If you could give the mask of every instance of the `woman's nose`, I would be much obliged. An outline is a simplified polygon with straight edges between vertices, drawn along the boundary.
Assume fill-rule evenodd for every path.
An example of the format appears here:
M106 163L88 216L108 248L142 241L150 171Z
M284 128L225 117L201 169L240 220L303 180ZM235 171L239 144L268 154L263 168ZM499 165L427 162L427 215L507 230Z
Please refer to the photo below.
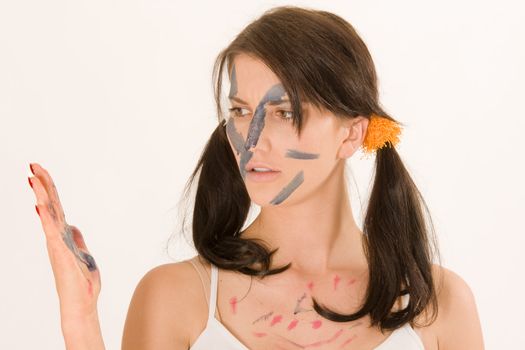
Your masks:
M250 145L249 151L255 152L257 150L263 151L267 151L271 150L271 126L267 125L265 125L260 131L258 137L256 141Z

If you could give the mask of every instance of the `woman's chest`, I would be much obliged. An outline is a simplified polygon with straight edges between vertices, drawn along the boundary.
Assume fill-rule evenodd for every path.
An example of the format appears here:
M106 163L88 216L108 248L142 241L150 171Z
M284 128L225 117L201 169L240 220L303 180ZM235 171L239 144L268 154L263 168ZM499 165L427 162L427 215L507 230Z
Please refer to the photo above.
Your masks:
M223 327L249 349L289 349L308 348L331 349L373 349L386 340L390 333L381 333L376 327L369 327L369 318L365 317L351 322L335 322L320 316L313 308L313 298L321 305L341 314L348 314L357 311L365 292L365 284L356 276L338 276L329 280L283 280L266 284L253 280L251 284L233 279L229 280L227 276L220 280L217 297L217 311L215 317L219 320Z

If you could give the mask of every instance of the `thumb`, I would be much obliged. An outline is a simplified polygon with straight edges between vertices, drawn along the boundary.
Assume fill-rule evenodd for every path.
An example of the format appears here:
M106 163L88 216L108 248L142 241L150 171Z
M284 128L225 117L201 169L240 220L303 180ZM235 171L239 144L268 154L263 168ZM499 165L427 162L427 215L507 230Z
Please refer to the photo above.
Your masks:
M89 252L85 242L82 234L79 229L75 226L69 224L70 231L74 242L79 249L79 254L82 260L87 267L89 271L94 271L98 268L93 257Z

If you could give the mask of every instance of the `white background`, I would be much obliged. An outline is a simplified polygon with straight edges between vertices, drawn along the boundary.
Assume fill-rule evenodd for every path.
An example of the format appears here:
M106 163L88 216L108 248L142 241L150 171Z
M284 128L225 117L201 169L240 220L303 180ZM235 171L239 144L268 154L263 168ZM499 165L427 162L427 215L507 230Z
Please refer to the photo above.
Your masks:
M524 270L524 163L522 135L525 130L523 104L525 12L520 1L238 1L180 2L163 0L13 1L1 0L0 9L0 241L0 349L63 349L57 298L41 225L34 208L35 199L27 180L30 162L37 162L47 168L55 180L69 223L79 227L101 270L103 287L99 302L101 325L107 349L119 349L128 304L138 280L153 266L193 256L193 251L181 240L167 252L163 249L179 223L176 206L184 185L216 123L211 86L212 61L243 27L274 5L296 4L335 12L354 25L370 49L378 70L382 103L393 116L407 125L398 150L431 209L440 242L444 265L465 278L475 294L487 349L517 349L525 344ZM359 203L367 197L372 161L355 157L350 160L356 182L352 185L354 213L361 220Z

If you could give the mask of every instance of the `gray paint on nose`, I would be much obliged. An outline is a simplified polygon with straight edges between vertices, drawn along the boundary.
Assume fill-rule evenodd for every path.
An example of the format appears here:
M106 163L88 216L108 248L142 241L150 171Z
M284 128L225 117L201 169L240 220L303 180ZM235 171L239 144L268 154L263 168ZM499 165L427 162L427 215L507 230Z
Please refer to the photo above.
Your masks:
M273 197L275 198L270 201L270 204L276 205L282 203L299 185L303 183L304 179L304 173L305 172L301 171L290 181L290 183L279 192L277 196Z
M303 160L311 159L315 159L319 158L319 154L309 153L299 151L290 149L288 149L286 155L285 153L285 157L297 159L305 159Z
M250 123L248 134L245 146L245 149L248 150L256 146L257 143L265 123L266 110L265 106L268 102L277 103L283 101L283 97L286 93L282 84L276 84L270 88L261 100L256 109L253 117Z
M245 167L254 154L249 150L257 145L257 143L265 124L266 109L265 106L268 102L277 103L283 101L283 98L286 93L282 84L277 84L272 86L263 97L256 108L255 112L248 129L248 133L244 148L241 152L240 166L240 172L244 181L246 174Z

